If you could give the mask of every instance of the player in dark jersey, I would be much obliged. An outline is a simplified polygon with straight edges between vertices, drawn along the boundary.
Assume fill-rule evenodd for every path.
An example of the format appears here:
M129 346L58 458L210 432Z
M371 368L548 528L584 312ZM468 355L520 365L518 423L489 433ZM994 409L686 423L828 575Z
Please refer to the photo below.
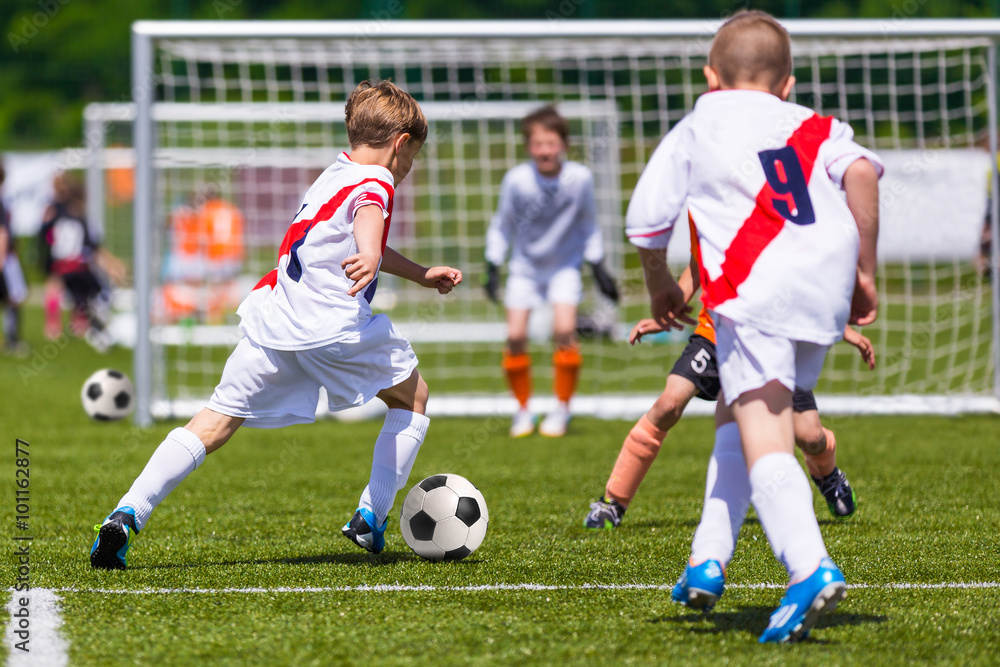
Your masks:
M110 277L119 283L124 276L124 265L101 247L90 231L84 213L83 187L63 173L55 179L55 197L52 204L47 208L39 234L42 263L48 277L45 293L46 321L46 335L51 338L59 336L62 329L60 304L63 291L69 294L73 304L72 327L74 334L83 335L98 349L105 350L109 343L105 328L104 317L110 301Z

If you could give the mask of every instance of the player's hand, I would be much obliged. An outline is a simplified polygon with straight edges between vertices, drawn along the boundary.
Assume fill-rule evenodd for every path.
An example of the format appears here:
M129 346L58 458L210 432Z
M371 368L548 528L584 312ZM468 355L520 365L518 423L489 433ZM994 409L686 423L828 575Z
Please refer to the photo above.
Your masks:
M876 362L874 348L869 338L847 326L844 333L844 340L857 348L863 360L871 371L875 368Z
M594 278L601 293L613 302L618 304L619 298L619 294L614 280L604 267L602 262L591 263Z
M874 277L858 273L852 300L849 324L865 326L874 322L877 316L878 297Z
M647 318L639 321L633 328L629 336L629 342L633 345L641 341L643 336L656 333L663 332L665 329L653 319Z
M499 271L497 266L491 263L486 263L486 274L483 283L483 287L488 297L492 302L497 303L498 301L499 275Z
M463 277L461 271L447 266L431 267L426 271L422 285L427 287L436 288L440 294L447 294L456 286L462 282Z
M691 317L692 307L688 305L684 297L683 291L675 282L651 296L651 308L653 320L665 330L673 328L683 328L682 324L687 324L693 326L697 325L697 321Z
M349 296L355 296L369 285L377 274L381 257L376 253L370 254L358 253L347 258L341 263L341 267L345 272L346 277L350 280L354 281L354 285L347 292Z

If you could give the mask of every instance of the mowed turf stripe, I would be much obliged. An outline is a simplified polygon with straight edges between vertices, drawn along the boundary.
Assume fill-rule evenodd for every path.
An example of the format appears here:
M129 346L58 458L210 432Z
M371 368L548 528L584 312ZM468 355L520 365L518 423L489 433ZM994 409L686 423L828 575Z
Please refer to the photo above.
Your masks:
M252 594L285 593L340 593L363 592L469 592L512 591L583 591L590 590L613 591L642 590L671 590L674 584L602 584L552 585L523 583L519 584L498 584L463 586L406 585L392 584L364 586L318 587L182 588L113 589L69 587L52 589L57 592L135 595L182 594ZM989 589L1000 588L1000 582L943 582L939 583L922 583L848 584L849 589L906 589L921 590L948 589ZM726 589L784 589L787 585L774 583L730 584Z
M68 644L59 633L62 622L58 597L52 589L33 588L27 592L12 591L7 610L10 615L5 635L9 654L7 663L9 667L31 666L62 667L68 664ZM28 610L28 615L19 617L14 615L24 609ZM28 605L21 605L22 597L28 601ZM27 633L28 643L23 644L26 635L20 632ZM24 646L28 651L19 649L18 645Z

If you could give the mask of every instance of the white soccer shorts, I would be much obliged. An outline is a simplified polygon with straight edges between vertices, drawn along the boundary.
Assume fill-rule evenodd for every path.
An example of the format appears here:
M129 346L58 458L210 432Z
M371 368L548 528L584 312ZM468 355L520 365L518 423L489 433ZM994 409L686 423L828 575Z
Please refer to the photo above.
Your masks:
M329 410L337 411L367 403L379 392L405 381L417 366L417 359L408 341L399 333L386 315L376 315L369 320L366 326L347 339L315 349L284 351L263 347L244 335L226 363L221 379L207 407L222 414L246 419L244 426L260 428L275 428L314 421L321 386L327 389Z
M817 383L829 346L789 339L764 333L754 327L737 323L727 317L715 314L716 325L718 372L727 405L746 392L761 388L769 382L776 380L793 392L796 388L812 390Z
M505 292L504 305L510 309L532 309L545 303L578 305L582 301L583 289L580 268L573 266L566 266L545 275L531 277L513 273L508 276Z

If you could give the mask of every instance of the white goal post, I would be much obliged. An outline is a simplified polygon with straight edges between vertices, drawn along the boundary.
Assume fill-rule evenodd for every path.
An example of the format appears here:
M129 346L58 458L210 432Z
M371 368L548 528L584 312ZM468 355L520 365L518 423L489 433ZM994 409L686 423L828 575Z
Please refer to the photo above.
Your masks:
M280 203L301 198L304 182L345 147L341 120L345 97L362 78L392 78L417 98L432 124L432 138L403 198L407 208L397 231L402 248L433 261L463 262L468 284L454 300L428 299L403 288L387 290L394 319L424 323L426 329L411 332L419 357L429 365L438 413L495 414L507 408L498 362L502 315L484 303L479 287L481 238L503 171L525 158L515 122L530 109L555 102L573 125L573 156L595 170L611 262L625 288L617 311L591 295L588 308L616 324L611 339L588 341L578 411L627 416L644 411L683 344L681 337L665 337L660 347L627 348L619 332L642 315L645 298L621 235L621 220L634 182L660 137L685 114L705 87L700 71L719 21L544 21L140 22L133 24L132 106L115 107L104 121L133 124L133 147L117 154L95 140L90 147L94 173L109 159L135 162L134 250L136 423L184 413L192 399L208 397L195 375L217 376L222 366L213 344L232 342L234 324L154 322L154 302L163 283L164 228L179 197L207 180L238 204L263 191L260 217L291 216ZM987 211L987 188L997 194L996 49L1000 20L906 20L788 20L797 78L794 100L853 124L858 141L884 154L890 170L882 184L883 237L880 241L880 320L868 332L880 355L880 368L869 375L846 345L833 347L818 390L821 410L859 413L996 411L1000 405L1000 291L994 288L1000 267L998 198ZM276 260L278 220L256 226L248 219L247 275ZM987 212L994 240L989 261L995 283L980 278L978 235ZM92 219L99 217L100 188L88 178ZM684 261L683 234L678 234L671 260ZM427 217L431 232L413 231ZM228 176L211 176L221 166Z

